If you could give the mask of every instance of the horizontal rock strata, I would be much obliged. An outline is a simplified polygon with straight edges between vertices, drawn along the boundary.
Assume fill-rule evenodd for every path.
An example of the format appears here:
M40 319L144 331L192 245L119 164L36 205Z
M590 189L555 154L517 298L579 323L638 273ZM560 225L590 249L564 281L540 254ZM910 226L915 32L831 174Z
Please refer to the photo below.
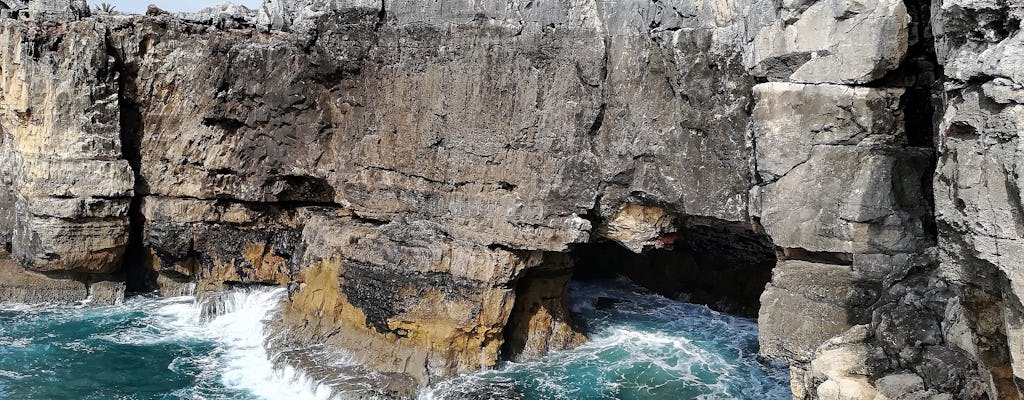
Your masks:
M692 300L753 315L759 294L762 353L791 364L793 395L797 399L1020 398L1017 380L1024 377L1019 256L1021 206L1016 148L1024 98L1019 28L1023 9L1013 2L969 0L773 1L749 0L432 2L415 0L266 0L258 11L230 5L176 16L153 7L144 15L91 14L81 1L31 0L0 5L0 274L0 300L111 303L128 287L172 295L250 285L287 285L291 294L273 329L293 362L318 345L341 350L384 376L402 393L440 378L577 345L586 335L567 310L567 281L587 268L604 269L595 253L629 266L625 274L664 294L692 293Z

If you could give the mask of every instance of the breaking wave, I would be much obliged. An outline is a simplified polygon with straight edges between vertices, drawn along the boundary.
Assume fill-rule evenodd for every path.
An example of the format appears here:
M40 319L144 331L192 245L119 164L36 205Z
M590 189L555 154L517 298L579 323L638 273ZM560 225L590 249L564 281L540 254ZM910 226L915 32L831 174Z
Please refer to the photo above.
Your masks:
M280 304L285 289L253 288L236 290L201 302L192 296L168 298L133 297L121 305L88 309L41 306L7 305L0 309L0 399L227 399L254 398L272 400L331 399L331 391L290 368L275 368L264 347L265 321ZM217 301L216 313L210 314L208 301Z
M532 361L506 364L498 369L455 378L441 383L423 392L420 399L673 399L747 399L791 399L786 366L763 361L758 355L757 328L755 321L722 314L701 306L679 302L646 292L626 280L606 282L573 282L573 313L587 324L591 340L579 348L554 354Z
M134 297L117 306L92 308L10 305L0 306L0 399L185 399L218 400L227 399L308 400L379 397L367 384L376 378L352 376L321 385L299 370L274 364L265 347L267 319L273 316L284 295L284 289L249 288L198 299L192 296L168 298ZM789 399L788 378L784 366L764 362L757 355L756 323L644 292L626 280L595 283L573 283L573 310L587 326L592 340L579 348L556 353L534 361L505 364L496 369L449 379L419 392L422 399ZM331 363L351 363L343 355L331 353ZM346 371L364 371L354 366Z

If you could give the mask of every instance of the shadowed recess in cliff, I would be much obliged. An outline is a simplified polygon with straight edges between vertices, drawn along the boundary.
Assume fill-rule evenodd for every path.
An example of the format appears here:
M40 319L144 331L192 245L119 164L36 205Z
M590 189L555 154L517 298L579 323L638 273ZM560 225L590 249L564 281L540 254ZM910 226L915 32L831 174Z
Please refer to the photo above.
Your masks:
M757 357L756 323L750 320L718 313L710 308L748 316L756 315L760 297L776 263L775 249L769 238L739 224L689 219L678 229L673 216L653 207L627 205L619 209L621 218L606 224L595 220L603 236L616 237L574 246L568 253L545 253L543 262L515 279L516 301L504 333L503 360L511 360L496 370L457 378L438 384L422 394L420 398L473 398L487 394L486 398L517 399L562 398L788 398L784 383L788 379L780 366L764 364ZM711 332L729 342L711 343L702 335Z
M123 160L127 160L134 177L133 194L128 210L129 223L128 228L128 238L122 263L127 290L133 292L148 292L156 289L156 277L149 268L142 268L145 250L143 245L145 220L141 209L144 196L150 191L142 172L142 140L145 128L141 108L137 101L139 66L133 62L126 61L126 56L116 46L109 35L106 38L106 51L114 61L113 67L117 72L119 123L120 129L119 136Z
M504 360L520 360L541 357L553 351L568 349L575 347L586 341L582 325L573 317L569 308L570 298L571 259L564 253L549 253L544 255L544 262L539 266L529 269L516 280L516 290L515 303L503 332L505 342L500 353Z
M742 227L723 223L719 225L694 225L666 235L663 239L668 244L661 248L648 249L638 254L615 242L602 241L575 246L570 254L573 260L573 279L586 281L624 276L644 287L666 297L706 305L717 310L750 317L757 314L760 296L771 277L771 272L776 263L775 249L769 238Z

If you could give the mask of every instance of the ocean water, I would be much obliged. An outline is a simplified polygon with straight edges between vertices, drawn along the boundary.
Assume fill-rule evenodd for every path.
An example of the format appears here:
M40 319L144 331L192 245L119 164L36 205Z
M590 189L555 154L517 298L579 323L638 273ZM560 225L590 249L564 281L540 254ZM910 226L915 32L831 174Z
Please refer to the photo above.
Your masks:
M421 399L507 399L670 400L699 399L703 400L742 399L759 400L790 399L788 368L781 364L767 362L758 357L757 326L755 321L722 314L702 306L684 303L648 293L624 279L616 281L592 282L572 282L572 310L587 326L591 341L575 349L556 353L534 361L506 364L497 369L459 377L441 383L421 394Z
M342 399L355 397L329 385L316 383L294 368L275 369L263 345L265 320L271 316L284 294L283 289L258 289L238 290L222 298L216 314L203 313L210 308L191 297L168 298L134 297L117 306L93 308L11 305L0 306L0 399L22 400L79 399L285 399L289 400ZM573 307L591 331L591 341L577 349L557 353L536 361L505 364L496 369L454 378L422 390L419 399L789 399L786 368L758 359L755 322L716 313L705 308L638 292L626 280L596 283L574 283Z

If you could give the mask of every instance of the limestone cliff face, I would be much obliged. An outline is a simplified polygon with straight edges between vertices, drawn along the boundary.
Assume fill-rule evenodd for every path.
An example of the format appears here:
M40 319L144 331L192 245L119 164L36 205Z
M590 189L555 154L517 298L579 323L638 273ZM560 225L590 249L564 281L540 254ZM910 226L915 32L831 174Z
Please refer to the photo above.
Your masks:
M125 281L134 289L173 294L251 284L287 285L292 293L278 324L294 345L339 345L374 370L408 376L417 383L579 344L586 338L566 309L567 281L590 247L611 242L641 258L685 255L685 265L634 271L641 280L668 273L708 296L734 285L742 297L756 291L737 266L714 262L716 252L762 276L778 256L773 278L761 296L762 352L791 363L795 398L1017 398L1016 377L1024 377L1017 254L1020 206L1015 159L1020 119L1019 7L1008 3L964 0L778 1L749 0L440 2L408 0L267 0L259 11L230 6L175 16L152 9L147 16L86 16L79 6L38 0L0 23L0 242L0 267L14 278L0 284L2 299L29 299L19 287L58 287L49 298L73 301Z
M1024 326L1021 318L1024 307L1021 301L1024 266L1021 262L1021 213L1019 136L1024 123L1024 94L1021 90L1023 65L1020 25L1024 12L1024 5L1013 3L987 5L949 1L934 10L933 28L936 34L936 50L945 72L945 102L939 129L939 155L934 184L940 255L940 277L955 284L947 310L946 338L980 361L980 373L998 398L1020 398L1019 382L1024 373Z

